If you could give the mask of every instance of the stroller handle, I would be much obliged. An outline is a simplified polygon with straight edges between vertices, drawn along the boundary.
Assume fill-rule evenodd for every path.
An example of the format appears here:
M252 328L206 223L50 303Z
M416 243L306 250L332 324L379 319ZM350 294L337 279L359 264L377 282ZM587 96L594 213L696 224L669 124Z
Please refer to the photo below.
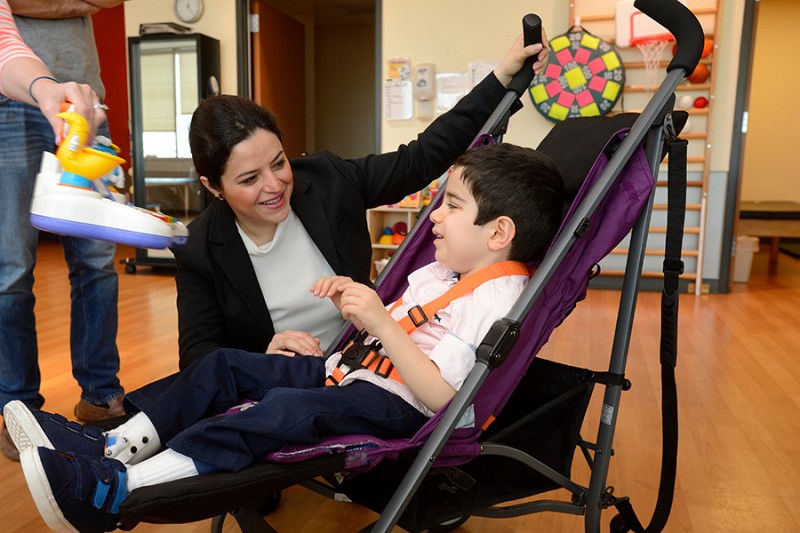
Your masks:
M530 56L525 62L522 68L512 79L508 87L509 90L513 90L519 98L527 90L533 78L534 74L532 66L535 61L535 56ZM542 34L541 21L540 17L534 14L528 14L523 17L523 29L524 45L527 46L542 42Z
M684 5L677 0L635 0L634 6L670 31L675 38L677 45L677 51L667 68L668 72L677 68L682 68L687 75L691 74L697 66L703 49L704 39L704 33L701 25L693 13Z

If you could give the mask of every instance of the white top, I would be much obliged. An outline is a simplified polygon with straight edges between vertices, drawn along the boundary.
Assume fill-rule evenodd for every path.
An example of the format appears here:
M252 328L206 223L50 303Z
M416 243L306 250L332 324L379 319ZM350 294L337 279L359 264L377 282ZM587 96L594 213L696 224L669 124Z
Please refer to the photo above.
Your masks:
M334 272L314 243L297 216L291 210L286 220L278 225L274 238L271 242L258 246L249 238L237 223L237 228L249 255L270 314L275 332L282 332L286 330L305 331L320 339L323 352L337 337L343 322L341 315L329 298L320 299L311 294L310 288L320 277L335 276Z
M506 315L521 293L530 278L522 274L497 278L483 283L473 291L453 301L427 322L410 333L411 340L438 366L443 378L456 390L460 388L475 363L475 350L494 322ZM391 314L397 321L407 315L409 309L417 305L423 305L441 295L457 282L456 275L440 263L434 262L413 272L408 278L409 286L402 296L402 303ZM389 378L380 377L370 370L360 369L347 374L339 385L343 386L357 379L368 381L397 395L427 416L433 416L433 412L416 399L407 386ZM341 353L335 353L326 362L327 376L331 374L341 358ZM341 369L346 372L348 366L342 365Z

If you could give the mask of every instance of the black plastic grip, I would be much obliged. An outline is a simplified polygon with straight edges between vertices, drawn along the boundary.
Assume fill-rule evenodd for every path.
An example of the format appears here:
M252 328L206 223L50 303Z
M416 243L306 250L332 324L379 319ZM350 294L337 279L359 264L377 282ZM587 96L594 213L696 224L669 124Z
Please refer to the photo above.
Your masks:
M677 0L635 0L634 6L648 16L669 30L675 38L677 45L677 52L668 66L667 72L677 68L682 68L688 77L697 66L703 49L704 39L704 33L701 25L693 13L684 5Z
M536 56L531 56L525 62L522 68L512 79L508 87L509 90L513 90L518 96L522 96L529 87L534 75L532 67L536 60ZM534 14L528 14L523 17L523 29L524 45L527 46L542 42L542 26L540 17Z

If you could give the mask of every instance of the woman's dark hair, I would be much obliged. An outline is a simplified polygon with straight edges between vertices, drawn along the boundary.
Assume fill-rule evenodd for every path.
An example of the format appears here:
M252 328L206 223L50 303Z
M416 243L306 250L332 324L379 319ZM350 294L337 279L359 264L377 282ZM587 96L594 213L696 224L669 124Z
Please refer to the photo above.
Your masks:
M207 98L201 102L192 117L189 133L189 140L194 166L198 175L206 177L210 185L216 189L221 189L221 177L225 170L229 158L234 147L261 129L271 132L282 142L282 136L276 119L272 113L249 99L230 95L221 95Z
M563 200L563 183L559 172L548 156L535 150L505 143L475 147L463 154L452 166L462 168L462 180L475 199L479 210L474 224L482 225L501 216L508 216L515 222L516 233L511 245L509 259L524 262L540 259L557 231L561 221Z

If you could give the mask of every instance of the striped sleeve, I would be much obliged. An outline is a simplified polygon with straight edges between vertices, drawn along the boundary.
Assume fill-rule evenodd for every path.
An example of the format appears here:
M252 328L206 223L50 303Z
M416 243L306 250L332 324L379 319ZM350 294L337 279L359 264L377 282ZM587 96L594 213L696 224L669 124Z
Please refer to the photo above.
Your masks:
M31 49L24 43L14 22L7 0L0 0L0 92L3 92L2 86L3 70L7 63L12 59L28 57L29 58L38 59Z

